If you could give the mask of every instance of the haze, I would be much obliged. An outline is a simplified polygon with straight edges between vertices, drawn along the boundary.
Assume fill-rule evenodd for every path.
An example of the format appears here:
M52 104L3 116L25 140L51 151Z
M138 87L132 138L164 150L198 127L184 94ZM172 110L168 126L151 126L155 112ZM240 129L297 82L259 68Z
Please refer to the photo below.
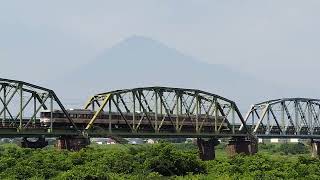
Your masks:
M221 64L242 74L253 77L259 81L286 87L285 91L300 89L292 93L288 91L288 95L320 97L317 93L320 89L318 81L318 75L320 51L320 20L320 1L315 0L301 1L287 0L251 1L243 0L239 1L197 0L180 1L164 0L159 1L149 0L127 1L82 1L78 0L62 1L0 1L0 77L11 78L49 85L51 89L58 89L56 85L48 83L64 75L82 68L108 49L128 38L136 35L149 38L159 42L199 61L211 64ZM270 92L266 90L261 92L261 98L270 96ZM125 72L117 76L131 76ZM286 93L282 93L278 96L286 96ZM236 100L244 100L244 96ZM259 84L252 84L252 86L259 86ZM205 83L200 87L206 87Z

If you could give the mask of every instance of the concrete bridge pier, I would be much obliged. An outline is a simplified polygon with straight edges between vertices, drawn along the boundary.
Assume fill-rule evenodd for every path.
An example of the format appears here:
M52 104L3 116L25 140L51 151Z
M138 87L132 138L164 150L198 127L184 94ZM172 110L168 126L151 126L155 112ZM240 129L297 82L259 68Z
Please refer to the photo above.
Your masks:
M39 137L36 141L28 140L28 138L24 137L23 138L21 142L21 147L24 148L35 148L33 149L43 148L47 146L48 144L48 143L45 139L44 137Z
M214 138L212 138L208 140L202 139L203 138L198 138L197 141L197 146L198 144L200 158L205 161L214 160L215 158L215 146L219 144L219 143L218 139Z
M317 140L311 139L311 153L312 157L317 158L319 158L320 154L320 140Z
M62 136L57 139L57 141L55 147L59 149L66 149L72 151L78 151L90 145L90 139L85 137L79 136Z
M234 156L238 154L252 155L257 153L258 151L258 143L256 139L255 138L247 139L244 137L236 137L238 138L233 138L229 140L229 144L227 145L227 149L226 149L229 156Z

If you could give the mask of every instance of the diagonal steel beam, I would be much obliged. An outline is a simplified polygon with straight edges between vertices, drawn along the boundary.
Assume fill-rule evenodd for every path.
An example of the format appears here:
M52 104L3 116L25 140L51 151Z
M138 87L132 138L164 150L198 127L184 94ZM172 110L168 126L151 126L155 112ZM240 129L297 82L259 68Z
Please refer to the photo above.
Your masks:
M221 123L219 126L218 130L219 134L222 128L224 126L222 125L226 122L224 121L228 121L228 118L227 118L229 115L231 111L231 109L227 109L229 110L225 113L224 113L222 122ZM228 127L230 130L231 128L230 126L230 128Z
M284 134L281 127L275 114L272 108L273 107L270 107L270 111L275 121L277 126L281 132L283 134Z
M170 120L175 130L177 130L177 127L176 127L174 122L170 115L171 112L168 111L170 111L167 106L165 102L164 101L162 96L158 97L160 98L160 103L164 106L166 113ZM163 123L162 121L161 124Z
M85 130L89 130L93 125L97 118L101 113L108 102L110 103L109 101L111 97L111 94L110 94L106 95L106 96L102 104L91 120L89 122L85 129Z
M36 99L40 102L41 106L46 110L49 108L43 103L41 102L43 101L41 97L40 97L38 93L35 93L35 95Z
M11 120L15 120L14 119L8 107L5 105L4 107L4 111L8 112L8 113L11 118ZM0 98L0 102L1 100L2 104L6 104L5 103L1 97ZM5 119L4 120L5 122Z
M260 117L259 119L256 126L255 127L253 131L253 133L256 133L259 127L259 126L263 120L266 115L269 108L269 105L267 105L264 109L262 113L261 119Z
M93 97L95 96L93 96L89 98L86 103L84 107L84 109L88 109L89 107L93 102L95 98Z
M74 122L70 117L68 112L66 110L57 96L53 91L49 91L49 93L58 105L63 112L65 116L66 116L68 120L72 125L76 131L80 131L79 130L77 126ZM46 109L46 106L42 104L44 104L45 103L41 103L41 106L45 108L43 109Z
M253 114L254 109L254 105L252 105L250 109L246 114L244 120L244 122L247 122L251 114ZM242 123L239 129L239 131L242 131L243 127L244 129L244 124Z
M146 97L142 91L138 91L139 95L141 95L143 97L143 101L144 101L150 113L151 111L152 113L152 110L149 104L148 103L147 99L146 98ZM138 97L139 101L140 101L142 100ZM142 102L141 103L141 105L143 105Z
M150 116L149 118L148 112L144 106L140 98L138 98L140 97L138 96L142 94L140 94L138 95L135 91L134 94L136 95L138 102L140 105L140 106L145 114L147 119L149 122L151 126L154 130L156 130L152 122ZM147 103L147 105L149 108L150 110L150 107L148 105ZM143 94L141 95L143 96ZM145 100L146 102L146 99Z
M262 121L261 122L259 125L261 125L264 130L266 131L267 129L265 125L264 125ZM257 113L257 109L255 109L254 112L256 115L259 120L260 118L260 116L258 112ZM251 125L254 126L254 125L255 124Z
M2 110L0 112L0 117L2 114L5 110L6 108L8 112L9 110L7 107L10 103L13 98L17 92L18 90L18 88L15 88L15 90L11 95L8 100L7 98L5 103L2 98L1 100L4 106ZM5 95L6 96L9 94Z
M212 108L214 103L216 102L212 101L209 106L208 110L206 110L204 105L202 103L202 106L204 109L206 117L201 123L200 126L200 128L201 130L203 126L205 121L208 120L209 123L210 121L210 114L209 113L211 109Z
M124 106L128 114L129 112L130 114L130 111L125 102L123 99L123 97L119 94L115 95L117 96L121 99L120 100Z
M34 113L32 117L30 119L26 124L24 127L25 128L29 125L32 120L35 119L37 114L43 106L43 105L49 97L49 95L47 95L43 100L41 103L41 104Z
M19 112L14 120L14 124L16 122L21 114L21 112L25 110L25 109L33 98L35 97L31 96L30 97L27 101L23 106L20 112Z

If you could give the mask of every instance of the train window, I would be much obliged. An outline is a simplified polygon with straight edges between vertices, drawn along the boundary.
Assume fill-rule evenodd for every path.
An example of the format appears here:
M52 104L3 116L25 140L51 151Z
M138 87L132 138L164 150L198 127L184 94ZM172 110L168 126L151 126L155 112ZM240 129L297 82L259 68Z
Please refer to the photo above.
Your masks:
M41 113L41 116L44 117L50 117L51 115L51 113L49 112L45 112Z
M62 113L54 113L53 116L55 118L63 118L64 114Z
M54 113L52 114L53 118L59 118L59 113ZM50 114L49 116L51 116Z

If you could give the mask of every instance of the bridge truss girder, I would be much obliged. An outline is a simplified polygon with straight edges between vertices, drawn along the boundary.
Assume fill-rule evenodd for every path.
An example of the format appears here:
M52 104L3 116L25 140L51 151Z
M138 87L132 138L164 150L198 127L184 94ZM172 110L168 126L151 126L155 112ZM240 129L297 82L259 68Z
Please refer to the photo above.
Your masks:
M174 88L166 87L146 87L142 88L119 90L98 94L91 97L85 107L85 109L90 109L96 112L94 116L85 129L89 132L102 112L109 114L109 126L105 131L112 133L114 129L112 122L112 114L118 114L125 123L126 128L132 133L140 133L144 130L143 125L151 128L154 134L168 133L181 134L185 133L196 134L210 134L214 135L223 134L233 135L240 134L250 134L246 128L244 120L238 108L234 102L220 96L199 90L191 89ZM240 123L245 127L240 131L235 126ZM189 129L186 131L187 125ZM128 113L130 118L128 120Z
M262 102L251 106L245 117L246 124L252 131L253 135L269 135L290 136L294 135L301 136L316 136L320 135L320 123L319 119L320 115L320 100L316 99L298 98L285 98L283 99L279 99Z
M72 120L61 102L53 90L42 87L21 81L0 78L0 127L4 129L7 128L16 128L18 132L28 131L29 129L42 128L36 120L39 116L41 110L51 110L51 118L50 127L48 127L48 131L51 133L54 131L52 118L53 119L52 113L55 108L60 108L69 121L73 126L73 130L77 130L77 127Z

